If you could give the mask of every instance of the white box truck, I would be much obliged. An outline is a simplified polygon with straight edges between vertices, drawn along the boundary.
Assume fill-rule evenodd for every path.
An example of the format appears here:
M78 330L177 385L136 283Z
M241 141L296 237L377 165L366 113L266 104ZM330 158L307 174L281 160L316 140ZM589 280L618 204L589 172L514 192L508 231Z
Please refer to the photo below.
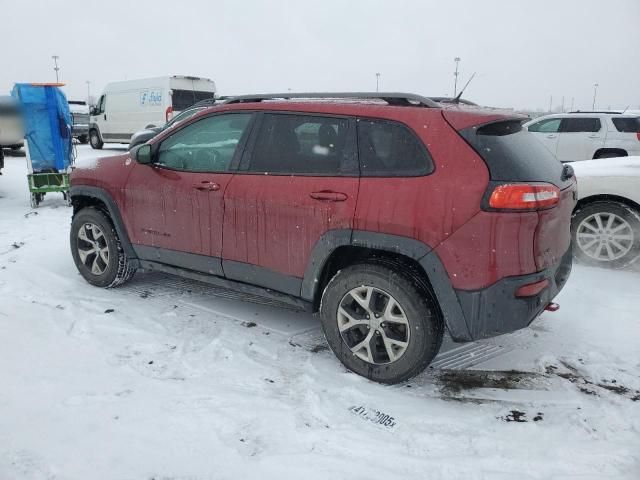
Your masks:
M215 96L216 90L215 84L211 79L189 76L174 76L114 82L107 85L96 106L92 108L89 129L89 142L94 149L101 149L105 142L129 144L132 134L140 130L164 125L173 115L198 102Z

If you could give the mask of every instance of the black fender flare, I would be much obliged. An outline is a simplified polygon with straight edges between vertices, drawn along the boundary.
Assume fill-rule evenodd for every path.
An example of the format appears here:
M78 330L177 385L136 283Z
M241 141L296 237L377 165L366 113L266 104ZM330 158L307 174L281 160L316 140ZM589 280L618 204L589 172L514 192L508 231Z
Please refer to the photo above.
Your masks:
M350 246L363 247L400 254L415 260L423 268L435 295L448 330L453 339L460 342L473 340L460 303L447 272L436 252L428 245L418 240L403 236L358 230L342 229L326 231L315 244L302 282L300 295L304 300L313 301L320 287L320 278L326 263L335 249L341 246Z
M138 258L133 248L121 217L119 209L112 197L107 191L99 187L80 185L78 186L71 186L69 193L72 201L76 198L81 197L88 197L96 199L102 202L105 206L117 232L122 247L127 259L138 262Z

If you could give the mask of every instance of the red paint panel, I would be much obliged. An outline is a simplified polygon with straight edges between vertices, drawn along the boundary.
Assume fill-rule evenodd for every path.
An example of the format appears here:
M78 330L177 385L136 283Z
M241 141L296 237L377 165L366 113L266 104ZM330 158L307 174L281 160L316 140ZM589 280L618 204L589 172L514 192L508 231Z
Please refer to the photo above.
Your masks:
M139 244L198 254L221 257L222 247L223 193L233 174L215 173L203 173L176 171L155 166L136 164L128 180L126 187L126 224L132 244ZM204 182L210 182L218 185L219 189L210 191L198 189Z
M356 229L399 235L417 239L434 248L452 234L479 211L482 198L487 187L489 176L486 165L478 156L443 119L439 110L424 110L407 118L393 118L405 122L421 139L428 149L435 164L435 171L428 176L405 178L362 178L355 220Z
M329 230L352 228L358 188L358 178L336 177L338 178L237 174L229 184L225 196L224 235L223 259L253 264L287 275L303 277L313 247L322 234ZM311 193L325 191L345 193L347 200L334 202L311 198Z
M445 266L454 288L469 290L474 290L486 287L505 277L533 273L537 271L533 253L535 236L539 221L538 212L518 213L502 213L481 211L437 248L436 252Z
M572 214L576 204L575 196L576 186L575 181L571 186L561 191L560 202L555 208L539 211L540 222L540 226L536 234L535 243L535 262L540 271L558 263L569 247L571 240L570 227Z

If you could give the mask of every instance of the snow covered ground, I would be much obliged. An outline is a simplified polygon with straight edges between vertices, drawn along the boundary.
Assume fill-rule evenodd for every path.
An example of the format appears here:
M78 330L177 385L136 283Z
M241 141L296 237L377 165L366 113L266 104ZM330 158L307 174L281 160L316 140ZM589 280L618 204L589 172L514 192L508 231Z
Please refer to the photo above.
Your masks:
M338 479L640 479L640 272L616 272L577 266L558 300L560 311L544 314L528 329L480 344L447 347L432 369L410 383L393 387L377 385L346 371L328 350L313 316L253 302L227 291L156 274L137 275L133 282L119 289L101 290L88 285L77 273L67 246L71 212L59 194L50 194L36 211L29 207L24 157L7 156L4 175L0 177L0 479L145 479L182 480L271 478ZM79 146L80 162L100 154L85 146ZM393 417L386 428L374 422L377 413ZM124 149L115 145L103 155Z

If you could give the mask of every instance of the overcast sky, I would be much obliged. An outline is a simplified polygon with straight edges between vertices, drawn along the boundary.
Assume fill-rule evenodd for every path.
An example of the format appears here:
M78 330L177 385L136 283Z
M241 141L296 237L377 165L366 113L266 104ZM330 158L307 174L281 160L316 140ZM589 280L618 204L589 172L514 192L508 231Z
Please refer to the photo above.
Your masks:
M220 94L258 93L280 91L375 91L376 72L380 72L380 90L403 91L435 96L451 95L453 88L454 57L460 56L460 83L478 72L464 96L481 104L505 107L548 108L551 94L556 107L565 96L565 107L586 108L591 108L594 82L599 84L597 106L640 108L640 0L445 0L321 0L214 0L206 1L74 0L58 1L0 0L0 94L8 93L16 81L55 81L52 55L60 55L60 75L70 99L86 99L89 79L92 95L98 95L107 82L171 74L205 76L216 81Z

